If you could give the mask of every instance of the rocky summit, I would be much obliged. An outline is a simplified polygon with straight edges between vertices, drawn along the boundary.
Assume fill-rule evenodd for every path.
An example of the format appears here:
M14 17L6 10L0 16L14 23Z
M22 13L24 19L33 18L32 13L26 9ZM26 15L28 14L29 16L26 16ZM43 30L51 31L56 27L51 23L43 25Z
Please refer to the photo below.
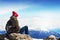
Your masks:
M7 35L0 35L0 40L33 40L29 35L25 34L16 33L12 33L8 35L8 37L5 36Z

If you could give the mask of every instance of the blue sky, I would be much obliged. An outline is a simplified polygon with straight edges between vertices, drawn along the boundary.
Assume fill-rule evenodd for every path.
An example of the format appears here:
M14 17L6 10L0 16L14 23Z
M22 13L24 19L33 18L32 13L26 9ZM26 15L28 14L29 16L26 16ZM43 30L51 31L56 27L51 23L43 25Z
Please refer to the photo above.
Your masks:
M59 0L57 1L57 0L2 0L2 1L0 1L0 4L1 6L0 7L2 9L2 11L4 11L3 8L6 10L10 9L11 11L8 12L9 12L3 15L9 16L11 13L12 12L12 8L14 10L18 9L18 11L17 11L19 15L22 15L20 17L27 17L28 16L28 17L35 17L35 16L38 16L39 17L40 15L39 14L41 13L35 13L35 12L44 12L44 11L49 11L49 12L60 12L60 1ZM21 11L18 7L22 7ZM27 8L24 8L25 5ZM15 7L15 8L12 7ZM35 15L38 14L38 15ZM7 8L9 8L7 9ZM15 8L17 8L15 9ZM1 13L1 14L3 14ZM8 14L8 13L10 13ZM26 15L26 14L28 14ZM30 15L32 15L30 16ZM23 7L22 6L23 6ZM10 8L11 8L11 9ZM39 16L38 15L39 15Z
M8 21L6 20L5 19L10 19L8 18L12 15L12 11L16 11L19 15L18 19L21 19L20 23L22 23L19 25L27 25L32 27L32 29L34 25L36 30L36 28L40 29L40 27L43 31L43 29L46 30L53 28L60 28L60 1L58 0L0 0L0 19L4 19L3 21ZM1 20L2 24L0 24L1 26L3 24L2 20ZM7 22L3 22L5 23ZM50 28L49 29L49 27L50 27Z

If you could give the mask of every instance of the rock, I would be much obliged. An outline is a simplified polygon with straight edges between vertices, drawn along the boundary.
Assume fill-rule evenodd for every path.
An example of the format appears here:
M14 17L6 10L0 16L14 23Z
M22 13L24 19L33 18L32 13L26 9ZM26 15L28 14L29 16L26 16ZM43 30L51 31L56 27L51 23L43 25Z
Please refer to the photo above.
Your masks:
M3 40L4 36L0 34L0 40Z
M60 40L60 38L57 39Z
M5 34L0 34L0 40L9 40L6 36Z
M57 40L59 38L55 37L57 36L51 35L47 38L43 40Z
M4 37L4 40L10 40L6 37Z
M11 33L9 36L10 40L32 40L32 39L29 35L17 33Z
M32 39L29 35L17 33L12 33L8 35L10 37L8 37L5 35L0 35L0 40L32 40Z

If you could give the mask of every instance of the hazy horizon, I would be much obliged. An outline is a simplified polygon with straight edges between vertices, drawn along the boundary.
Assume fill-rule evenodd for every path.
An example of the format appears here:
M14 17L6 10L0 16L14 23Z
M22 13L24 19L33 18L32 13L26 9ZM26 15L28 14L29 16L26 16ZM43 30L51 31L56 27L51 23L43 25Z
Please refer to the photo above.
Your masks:
M29 29L34 29L41 30L39 29L47 31L51 29L60 28L60 1L58 0L1 0L0 3L1 7L0 5L0 25L3 26L4 26L4 27L0 27L1 30L1 28L4 29L5 25L6 25L6 23L9 19L12 14L12 11L16 11L19 15L18 18L19 20L20 18L19 23L21 27L25 25L28 25L29 27Z

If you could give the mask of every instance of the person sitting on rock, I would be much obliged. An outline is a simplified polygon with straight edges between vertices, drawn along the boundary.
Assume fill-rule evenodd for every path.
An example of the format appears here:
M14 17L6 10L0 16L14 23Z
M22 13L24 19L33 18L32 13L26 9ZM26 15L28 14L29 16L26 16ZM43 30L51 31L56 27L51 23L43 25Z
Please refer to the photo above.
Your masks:
M23 34L24 30L26 35L27 33L28 35L28 26L24 26L24 27L20 29L20 27L17 19L18 15L14 10L12 13L12 15L8 21L5 28L7 32L7 34L14 33L19 33Z

